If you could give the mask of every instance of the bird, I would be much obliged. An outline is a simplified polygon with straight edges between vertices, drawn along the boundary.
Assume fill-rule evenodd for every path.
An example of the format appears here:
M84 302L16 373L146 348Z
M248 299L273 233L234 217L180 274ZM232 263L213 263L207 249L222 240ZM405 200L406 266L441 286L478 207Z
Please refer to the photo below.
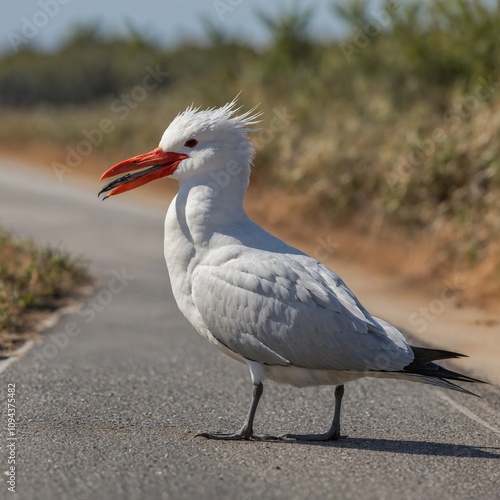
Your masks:
M192 105L176 116L164 132L157 148L116 164L103 173L100 181L114 177L98 193L105 199L138 187L159 178L169 177L179 182L179 190L165 214L164 254L173 293L177 306L198 333L228 356L247 365L252 383L251 404L241 428L234 432L202 432L198 435L209 439L266 441L280 439L316 441L334 441L340 438L340 416L345 384L366 377L405 379L476 395L451 381L485 383L480 380L447 369L437 364L437 360L465 357L457 352L412 346L397 328L384 320L371 315L339 276L317 260L266 231L249 218L243 206L255 150L248 138L263 114L255 107L243 113L237 98L221 107L204 109ZM326 433L308 434L260 435L254 432L254 417L267 380L298 387L326 385L334 386L334 417Z

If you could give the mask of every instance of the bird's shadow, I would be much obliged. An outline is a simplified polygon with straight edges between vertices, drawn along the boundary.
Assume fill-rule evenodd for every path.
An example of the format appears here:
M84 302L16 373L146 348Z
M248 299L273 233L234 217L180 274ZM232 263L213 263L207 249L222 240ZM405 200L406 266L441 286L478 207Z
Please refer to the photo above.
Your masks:
M500 447L481 447L462 444L455 444L424 441L395 440L375 438L355 438L346 436L342 436L340 440L324 442L308 441L284 440L279 442L295 445L319 446L346 449L351 449L368 450L382 452L432 456L477 458L490 459L500 459Z

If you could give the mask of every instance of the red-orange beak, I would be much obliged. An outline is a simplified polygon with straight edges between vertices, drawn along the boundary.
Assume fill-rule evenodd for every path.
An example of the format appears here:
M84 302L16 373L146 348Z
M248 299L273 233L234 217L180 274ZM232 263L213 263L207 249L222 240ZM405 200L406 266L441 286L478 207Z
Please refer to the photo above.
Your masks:
M182 160L189 157L188 155L174 152L165 152L160 146L151 152L139 155L121 162L108 169L101 177L100 181L107 178L122 174L126 174L112 181L105 185L98 195L107 193L103 200L109 197L135 188L162 177L172 175ZM132 174L130 172L144 168L145 167L152 167Z

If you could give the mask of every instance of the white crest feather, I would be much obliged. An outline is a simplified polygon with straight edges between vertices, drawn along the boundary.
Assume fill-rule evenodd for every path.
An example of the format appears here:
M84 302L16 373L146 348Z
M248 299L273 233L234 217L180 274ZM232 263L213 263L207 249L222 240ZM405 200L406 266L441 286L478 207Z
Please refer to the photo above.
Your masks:
M262 116L263 112L257 110L259 105L239 115L237 114L243 107L238 105L238 95L232 101L219 108L210 108L203 110L193 104L184 111L178 114L171 123L171 127L179 127L188 130L195 127L198 129L213 130L217 128L222 128L229 127L236 128L245 133L256 130L252 127L261 121L258 119Z

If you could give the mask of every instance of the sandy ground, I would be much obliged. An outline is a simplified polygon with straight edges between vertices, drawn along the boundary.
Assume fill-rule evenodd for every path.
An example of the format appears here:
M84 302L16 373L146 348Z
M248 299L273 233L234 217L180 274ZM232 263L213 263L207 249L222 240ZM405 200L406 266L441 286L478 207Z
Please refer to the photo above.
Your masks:
M280 210L267 208L280 206L275 195L263 194L255 188L250 189L246 204L250 216L270 231L323 262L341 276L370 312L391 322L412 334L416 344L432 346L467 354L469 358L451 363L452 367L472 374L496 385L500 384L500 315L493 310L463 305L458 292L465 285L453 278L431 286L411 285L404 273L382 272L373 269L373 259L366 259L371 265L363 265L362 252L348 250L359 243L359 235L354 237L343 229L338 231L322 222L305 227L303 223L297 225L293 206L282 206ZM177 183L167 180L161 180L123 195L130 201L166 209L177 190ZM87 161L73 172L69 172L58 181L95 190L97 196L99 174L110 166L105 158L101 160L104 164L91 164ZM44 152L26 151L20 159L27 160L50 178L58 180L51 165L42 159L50 156ZM371 250L367 246L365 253Z

